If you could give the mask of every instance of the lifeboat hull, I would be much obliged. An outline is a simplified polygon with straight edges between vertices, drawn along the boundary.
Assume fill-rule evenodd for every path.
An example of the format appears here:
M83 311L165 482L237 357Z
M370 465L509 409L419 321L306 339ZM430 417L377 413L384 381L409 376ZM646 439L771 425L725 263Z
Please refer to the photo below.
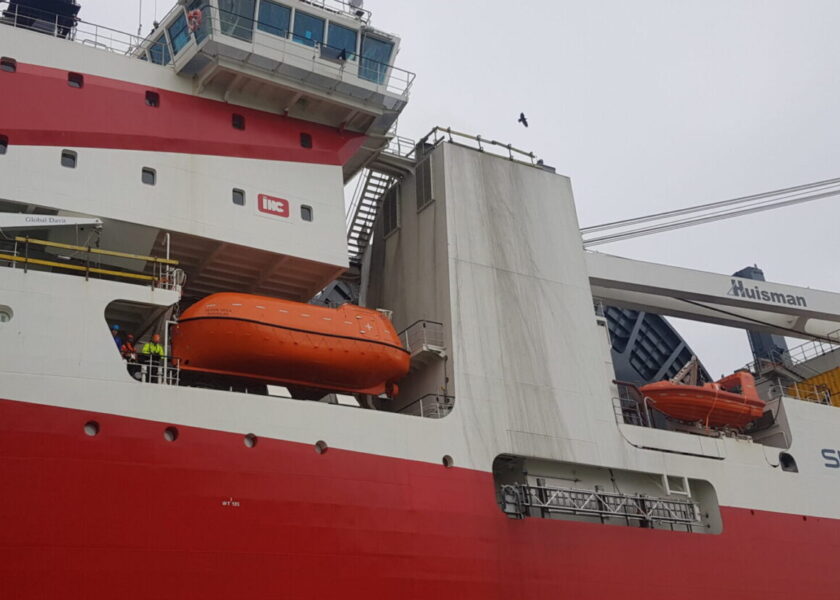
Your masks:
M173 334L172 351L183 370L229 376L279 385L296 386L334 392L395 395L397 382L409 372L410 359L389 319L380 312L348 304L336 309L247 294L221 293L204 298L183 313Z
M764 411L764 402L754 394L754 384L751 389L747 383L746 393L736 393L722 389L720 383L707 384L700 386L677 384L667 381L663 381L640 387L641 392L653 401L655 408L672 418L688 422L700 422L710 427L731 427L742 428L752 421L762 416Z

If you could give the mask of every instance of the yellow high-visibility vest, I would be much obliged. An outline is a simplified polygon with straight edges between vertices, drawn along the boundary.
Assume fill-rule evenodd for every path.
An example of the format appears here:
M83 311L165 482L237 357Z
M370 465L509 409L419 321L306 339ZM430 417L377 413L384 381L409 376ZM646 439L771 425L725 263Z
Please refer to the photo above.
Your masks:
M164 350L162 345L151 342L147 342L143 347L142 353L148 355L152 354L161 356L164 356Z

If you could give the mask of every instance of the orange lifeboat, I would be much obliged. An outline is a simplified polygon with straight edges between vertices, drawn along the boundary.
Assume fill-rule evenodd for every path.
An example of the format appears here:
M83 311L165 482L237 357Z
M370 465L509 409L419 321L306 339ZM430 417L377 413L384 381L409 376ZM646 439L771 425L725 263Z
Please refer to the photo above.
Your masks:
M641 392L652 400L656 409L673 418L688 422L700 422L709 427L742 427L763 415L765 403L758 395L753 376L747 372L737 372L713 383L708 383L698 386L662 381L640 387Z
M181 316L172 337L172 353L179 359L182 370L236 377L265 383L349 393L397 395L397 382L409 372L410 359L389 319L380 312L348 304L336 309L266 297L237 293L218 293L205 298L188 308Z

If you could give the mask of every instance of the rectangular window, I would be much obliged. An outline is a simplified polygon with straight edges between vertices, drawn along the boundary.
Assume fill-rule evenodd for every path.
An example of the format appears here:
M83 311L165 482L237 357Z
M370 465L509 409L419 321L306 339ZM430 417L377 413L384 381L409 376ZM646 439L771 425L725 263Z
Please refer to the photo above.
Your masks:
M324 42L324 32L325 20L300 11L296 11L294 25L294 41L310 46L314 46Z
M232 194L232 200L235 205L240 206L245 206L245 192L240 189L233 189Z
M386 78L394 46L393 42L368 35L364 35L362 39L361 56L361 60L359 68L359 77L373 82L379 84L384 83Z
M70 72L72 73L68 73L68 86L75 88L82 88L84 85L84 76L78 73L74 73Z
M150 91L146 91L145 96L145 101L147 106L156 108L160 106L160 97L159 93Z
M149 48L149 55L152 62L159 65L166 65L170 63L171 59L169 48L165 36L161 35L159 38L152 42L151 46Z
M313 148L313 139L311 134L302 132L300 135L300 146L306 149L310 149Z
M156 172L153 168L144 167L141 172L141 180L143 184L155 186L156 184Z
M180 14L173 24L168 29L169 37L171 41L174 54L177 55L187 44L190 40L190 33L188 29L186 18L183 14Z
M193 0L188 7L188 12L199 10L201 11L201 17L200 26L194 30L193 35L195 36L196 42L200 44L207 36L210 29L210 11L207 0Z
M311 206L305 205L301 205L301 217L303 221L309 222L313 221L313 210Z
M431 158L427 158L418 164L415 171L416 185L416 192L417 210L420 211L428 205L434 200L433 195L432 183Z
M242 115L234 113L232 116L232 128L240 130L245 130L245 117Z
M63 150L61 154L61 166L68 168L76 168L77 164L77 153L73 151L67 150Z
M219 0L220 24L221 32L226 35L247 41L251 41L253 36L254 22L256 4L256 0Z
M7 153L8 147L8 137L3 135L0 135L0 155L4 155Z
M331 51L337 54L336 58L343 60L356 60L357 40L357 31L334 23L330 23L329 28L329 37L327 43Z
M281 37L287 38L291 21L291 8L282 5L269 0L262 0L260 4L259 15L258 28L262 31Z
M387 235L399 228L400 223L399 214L399 185L394 185L386 193L383 199L382 208L382 214L384 231L384 235Z
M16 60L8 57L0 57L0 70L13 73L16 72L17 64Z

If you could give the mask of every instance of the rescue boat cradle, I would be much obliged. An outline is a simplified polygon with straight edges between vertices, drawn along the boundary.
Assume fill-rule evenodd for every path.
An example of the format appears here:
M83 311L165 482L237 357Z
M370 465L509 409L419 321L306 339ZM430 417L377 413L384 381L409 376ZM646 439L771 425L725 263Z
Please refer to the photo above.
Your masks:
M732 427L741 428L763 415L765 403L759 396L756 389L754 377L749 372L737 372L712 383L707 383L700 386L677 383L670 381L661 381L640 387L641 393L652 401L655 408L671 418L692 423L700 422L707 427Z
M179 358L181 370L228 376L271 384L286 385L336 392L394 396L398 393L397 382L409 372L410 357L389 319L381 312L349 304L332 308L240 293L218 293L202 299L184 312L174 330L172 342L173 355Z

